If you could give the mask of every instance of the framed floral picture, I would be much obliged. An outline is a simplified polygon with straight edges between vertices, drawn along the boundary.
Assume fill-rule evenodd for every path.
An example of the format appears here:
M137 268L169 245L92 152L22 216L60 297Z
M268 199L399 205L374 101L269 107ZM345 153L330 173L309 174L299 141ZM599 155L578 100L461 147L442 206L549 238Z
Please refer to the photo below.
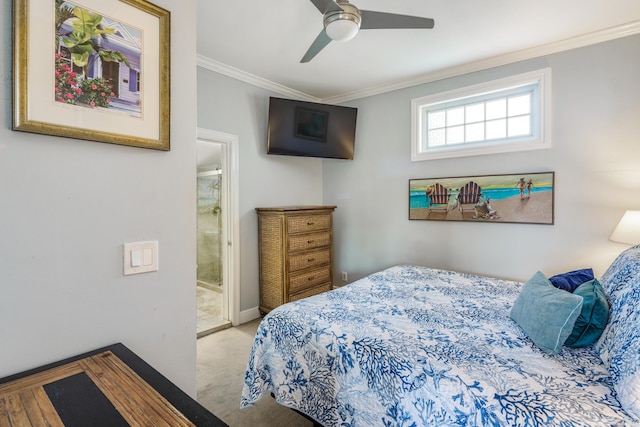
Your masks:
M14 0L13 17L13 130L162 150L170 150L170 12L144 0L123 0L115 1L93 0Z
M531 173L413 179L409 179L409 220L429 220L541 224L553 225L554 221L554 172L538 172Z

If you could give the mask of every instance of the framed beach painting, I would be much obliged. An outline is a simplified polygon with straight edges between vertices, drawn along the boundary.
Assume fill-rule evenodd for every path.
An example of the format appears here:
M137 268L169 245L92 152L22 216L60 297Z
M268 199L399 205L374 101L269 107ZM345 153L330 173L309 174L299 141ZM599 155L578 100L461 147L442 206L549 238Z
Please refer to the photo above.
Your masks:
M14 0L13 15L13 130L162 150L170 150L170 12L144 0Z
M554 172L538 172L532 173L414 179L409 180L409 220L430 220L546 224L550 225L554 223Z

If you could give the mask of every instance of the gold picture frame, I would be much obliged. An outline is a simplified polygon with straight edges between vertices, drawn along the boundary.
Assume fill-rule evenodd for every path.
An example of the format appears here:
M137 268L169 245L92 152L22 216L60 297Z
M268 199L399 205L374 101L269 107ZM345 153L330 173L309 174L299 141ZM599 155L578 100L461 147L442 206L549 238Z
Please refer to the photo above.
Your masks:
M105 1L101 0L13 0L13 130L167 151L170 149L170 12L144 0Z

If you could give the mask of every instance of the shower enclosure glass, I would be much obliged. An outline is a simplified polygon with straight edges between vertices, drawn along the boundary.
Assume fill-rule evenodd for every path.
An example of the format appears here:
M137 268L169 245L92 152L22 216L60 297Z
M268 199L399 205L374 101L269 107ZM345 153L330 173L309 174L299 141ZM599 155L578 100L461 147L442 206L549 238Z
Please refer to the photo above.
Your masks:
M197 184L197 201L198 205L197 232L197 279L199 285L209 288L222 287L221 257L222 253L221 230L221 208L220 204L221 174L220 170L198 173Z
M198 338L230 326L230 322L226 319L225 306L226 290L222 270L223 261L221 199L221 187L222 175L220 170L198 172L197 181L197 298L198 303L197 312L197 334Z

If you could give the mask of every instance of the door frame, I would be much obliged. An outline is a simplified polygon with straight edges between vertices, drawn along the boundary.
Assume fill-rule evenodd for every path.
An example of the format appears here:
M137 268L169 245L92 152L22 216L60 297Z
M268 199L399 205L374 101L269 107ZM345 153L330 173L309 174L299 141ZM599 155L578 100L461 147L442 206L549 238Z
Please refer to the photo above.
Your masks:
M228 319L234 327L240 324L240 278L239 259L240 249L239 226L239 173L238 150L239 140L238 135L197 127L197 139L201 141L222 144L222 151L221 168L223 172L222 188L222 205L227 207L222 212L223 237L227 243L223 239L222 250L223 254L222 277L225 284L228 297Z

